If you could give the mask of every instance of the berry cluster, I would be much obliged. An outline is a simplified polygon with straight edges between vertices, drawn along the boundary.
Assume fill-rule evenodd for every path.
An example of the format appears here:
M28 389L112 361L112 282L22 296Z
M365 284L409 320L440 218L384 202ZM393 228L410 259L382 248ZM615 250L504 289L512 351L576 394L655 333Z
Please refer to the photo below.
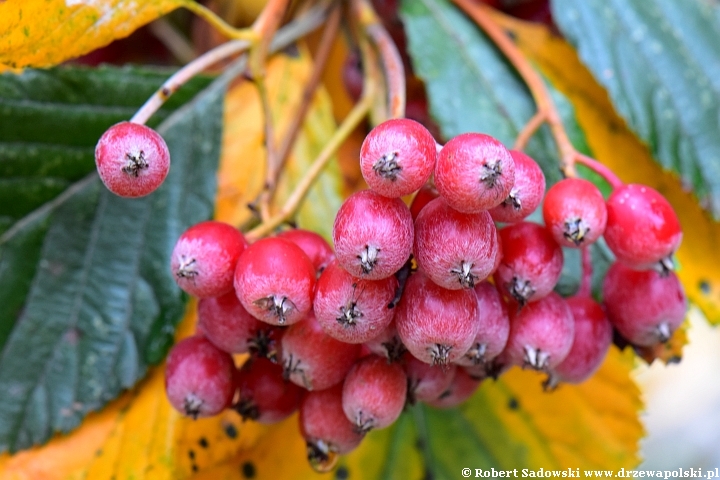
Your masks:
M577 178L564 179L546 191L543 173L531 158L519 151L510 151L490 136L474 133L458 135L441 148L421 123L399 118L382 123L368 134L361 148L360 167L370 189L351 194L338 211L333 228L334 251L317 233L296 229L248 244L241 232L229 225L210 220L193 226L179 238L172 254L171 269L179 287L199 299L197 335L179 342L167 357L166 392L173 407L192 417L210 416L231 407L246 419L267 423L279 421L299 409L300 431L307 442L310 461L319 469L332 464L335 457L355 449L369 430L389 427L407 404L421 401L441 409L456 406L469 398L484 378L496 377L513 366L528 367L548 374L547 386L584 381L598 368L612 343L613 329L630 344L647 347L667 340L685 317L686 301L670 260L682 237L674 210L658 192L643 185L618 186L606 201L593 183ZM585 248L602 236L617 258L603 282L603 307L584 290L567 300L554 292L564 264L562 247ZM524 220L543 202L544 226ZM250 353L242 367L236 368L231 354ZM410 208L399 198L415 193Z

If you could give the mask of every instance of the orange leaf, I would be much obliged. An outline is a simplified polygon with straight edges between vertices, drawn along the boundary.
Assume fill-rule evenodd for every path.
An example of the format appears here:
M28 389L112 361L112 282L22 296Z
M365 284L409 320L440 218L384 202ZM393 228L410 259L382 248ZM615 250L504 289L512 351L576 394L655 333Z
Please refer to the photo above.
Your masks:
M87 53L105 45L116 39L125 37L138 28L182 5L185 0L146 0L138 2L134 0L7 0L0 3L0 73L4 70L3 65L13 68L34 67L48 67Z

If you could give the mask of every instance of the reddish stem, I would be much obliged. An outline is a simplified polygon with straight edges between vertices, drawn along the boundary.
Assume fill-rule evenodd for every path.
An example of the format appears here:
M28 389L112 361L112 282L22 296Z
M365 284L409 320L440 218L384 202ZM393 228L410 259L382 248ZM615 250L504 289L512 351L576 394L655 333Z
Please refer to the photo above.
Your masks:
M615 189L624 185L624 184L611 169L594 159L580 153L576 153L575 160L579 163L589 168L601 176Z

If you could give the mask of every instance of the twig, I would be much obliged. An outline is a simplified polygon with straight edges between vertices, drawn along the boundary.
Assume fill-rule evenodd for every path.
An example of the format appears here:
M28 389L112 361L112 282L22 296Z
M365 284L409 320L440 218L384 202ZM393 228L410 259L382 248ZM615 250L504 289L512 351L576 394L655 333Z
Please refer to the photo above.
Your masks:
M229 25L221 18L208 8L192 0L187 0L182 3L182 7L187 9L208 22L217 30L228 38L236 40L245 40L252 44L257 43L259 39L256 32L251 29L237 29Z
M163 44L173 55L177 60L183 64L193 61L197 56L192 46L186 37L181 33L164 17L162 17L149 24L149 28L153 35L160 40Z
M614 172L606 166L596 160L578 152L576 152L575 159L577 162L591 169L603 177L613 188L617 188L623 186L624 184Z
M545 112L539 110L525 125L518 135L513 148L515 150L524 150L530 139L539 128L546 122L547 118Z

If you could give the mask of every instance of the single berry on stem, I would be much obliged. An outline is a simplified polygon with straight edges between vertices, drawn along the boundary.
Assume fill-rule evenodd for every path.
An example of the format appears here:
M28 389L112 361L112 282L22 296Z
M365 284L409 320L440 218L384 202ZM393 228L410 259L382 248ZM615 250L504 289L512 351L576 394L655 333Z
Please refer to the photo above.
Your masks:
M316 275L314 267L305 253L295 243L276 237L262 239L249 246L237 262L234 278L235 291L240 301L249 313L260 320L273 325L290 325L303 319L312 310L312 300Z
M183 233L175 244L171 257L171 269L174 278L179 287L191 295L201 298L218 297L233 290L233 277L238 260L247 247L247 242L241 232L230 225L216 221L207 221L196 224Z
M501 353L507 343L510 327L507 309L494 285L486 281L475 286L474 290L478 300L479 313L478 320L479 324L478 331L469 350L454 363L467 367L487 364Z
M360 167L364 178L372 190L384 196L395 198L413 193L425 184L434 169L437 156L434 139L428 130L421 124L413 120L404 118L388 120L375 127L366 137L361 147L360 156Z
M168 355L165 373L165 387L168 400L176 410L194 419L216 415L220 413L231 404L235 391L235 385L234 381L235 369L232 358L229 354L220 350L202 336L194 336L182 340L173 346Z
M497 222L514 223L522 220L533 212L541 202L545 193L545 177L539 166L532 158L517 150L509 150L515 164L515 180L508 196L503 202L489 210L490 215Z
M168 148L163 138L154 130L144 125L130 122L121 122L109 128L100 138L95 149L95 161L99 176L107 188L118 196L134 198L145 196L157 189L162 183L168 174L170 166L170 156Z
M473 290L448 290L437 285L421 272L417 272L408 279L404 295L396 308L395 321L399 336L410 353L423 362L434 365L445 365L455 362L468 351L477 333L479 312L477 299Z
M426 205L415 220L415 238L413 252L420 270L441 287L449 289L470 289L488 277L492 271L497 254L497 235L495 226L488 212L462 213L451 208L443 198L437 198Z
M669 202L657 191L645 185L629 184L614 190L607 202L608 217L604 237L609 248L616 256L618 260L634 268L642 269L655 268L661 271L673 270L671 256L678 248L682 239L682 230L677 216Z
M547 192L543 206L543 216L546 226L558 244L565 247L578 248L592 244L604 233L607 221L607 211L605 201L599 189L592 183L586 180L578 178L567 178L553 185Z
M355 277L372 280L378 280L391 276L405 264L412 251L414 232L412 219L409 209L399 198L387 198L368 189L351 195L341 206L336 216L333 228L333 240L338 261L343 268Z
M668 341L675 331L683 322L687 308L687 301L682 286L674 272L670 271L662 273L655 270L637 271L617 261L609 269L603 282L603 300L610 322L627 341L638 346L650 346Z
M563 255L562 250L547 230L541 226L530 222L522 222L500 229L500 236L502 241L503 257L499 266L494 275L495 283L506 296L523 306L529 302L534 302L551 292L559 280L562 271L563 261Z
M313 303L315 315L323 330L329 335L341 341L349 343L362 343L376 337L388 326L394 315L394 310L387 307L393 299L398 285L397 279L393 276L377 281L357 279L344 270L336 261L332 261L318 279Z
M497 140L487 135L476 133L465 133L452 138L439 152L435 172L435 185L441 197L445 198L451 207L464 213L475 213L492 208L500 204L509 196L515 181L515 168L513 158L507 149Z

